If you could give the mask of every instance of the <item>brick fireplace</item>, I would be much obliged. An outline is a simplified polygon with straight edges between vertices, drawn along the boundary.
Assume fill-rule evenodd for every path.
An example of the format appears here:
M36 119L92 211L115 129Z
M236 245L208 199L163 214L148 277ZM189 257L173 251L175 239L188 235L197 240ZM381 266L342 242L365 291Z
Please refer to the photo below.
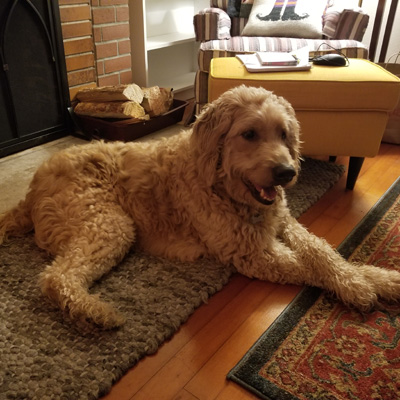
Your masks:
M132 82L131 59L131 50L129 28L129 9L128 0L59 0L60 15L66 63L69 90L71 99L75 96L76 92L83 88L108 85L114 85Z

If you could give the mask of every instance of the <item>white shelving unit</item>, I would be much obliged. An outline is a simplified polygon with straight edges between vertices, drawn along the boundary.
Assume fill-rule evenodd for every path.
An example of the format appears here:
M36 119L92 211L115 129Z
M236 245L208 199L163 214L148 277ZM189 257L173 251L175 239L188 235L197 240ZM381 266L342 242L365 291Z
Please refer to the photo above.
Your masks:
M133 81L139 85L147 87L155 85L173 88L175 93L193 90L195 75L197 68L197 56L199 44L195 42L193 23L193 16L200 10L209 6L209 0L130 0L130 26L132 57L132 69Z

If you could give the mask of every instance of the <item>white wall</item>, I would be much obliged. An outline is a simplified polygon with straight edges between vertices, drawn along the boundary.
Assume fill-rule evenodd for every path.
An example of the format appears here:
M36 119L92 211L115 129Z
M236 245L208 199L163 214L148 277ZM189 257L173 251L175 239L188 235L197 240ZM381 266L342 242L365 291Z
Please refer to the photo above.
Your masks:
M388 59L392 54L400 52L400 4L398 4L394 22L390 38L389 44L385 61L388 61ZM370 44L372 32L373 27L378 3L378 0L363 0L362 8L369 14L370 18L368 27L363 39L363 43L369 46ZM383 20L382 22L377 49L374 62L377 62L379 58L381 47L382 42L385 31L386 22L390 7L391 1L387 0L386 2ZM397 62L400 63L400 56Z

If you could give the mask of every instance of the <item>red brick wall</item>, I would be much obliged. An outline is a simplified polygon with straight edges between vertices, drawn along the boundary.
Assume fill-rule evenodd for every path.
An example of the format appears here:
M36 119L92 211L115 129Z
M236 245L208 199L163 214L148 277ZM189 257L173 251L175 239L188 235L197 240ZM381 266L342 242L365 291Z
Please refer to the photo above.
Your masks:
M92 8L92 15L96 60L97 73L99 86L130 83L132 79L131 64L131 55L129 25L129 13L128 0L91 0Z
M112 85L131 82L132 76L131 67L129 27L129 15L128 0L59 0L61 20L69 86L71 99L73 98L77 91L85 87Z

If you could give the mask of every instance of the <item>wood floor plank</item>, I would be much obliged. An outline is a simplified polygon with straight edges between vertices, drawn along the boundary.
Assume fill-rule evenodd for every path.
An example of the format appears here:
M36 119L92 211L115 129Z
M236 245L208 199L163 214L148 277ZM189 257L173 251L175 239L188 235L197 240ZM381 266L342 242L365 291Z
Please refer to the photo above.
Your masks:
M253 394L249 391L245 389L237 384L233 382L227 382L227 383L223 390L220 392L216 398L216 400L259 400L259 397Z
M183 389L172 399L175 400L198 400L198 398L194 396L190 393Z
M199 371L185 387L190 392L200 399L205 400L212 400L222 391L227 384L226 375L237 363L244 355L243 350L251 347L265 331L275 320L299 292L301 288L297 286L289 285L285 286L281 285L275 285L275 288L242 324L213 356Z

